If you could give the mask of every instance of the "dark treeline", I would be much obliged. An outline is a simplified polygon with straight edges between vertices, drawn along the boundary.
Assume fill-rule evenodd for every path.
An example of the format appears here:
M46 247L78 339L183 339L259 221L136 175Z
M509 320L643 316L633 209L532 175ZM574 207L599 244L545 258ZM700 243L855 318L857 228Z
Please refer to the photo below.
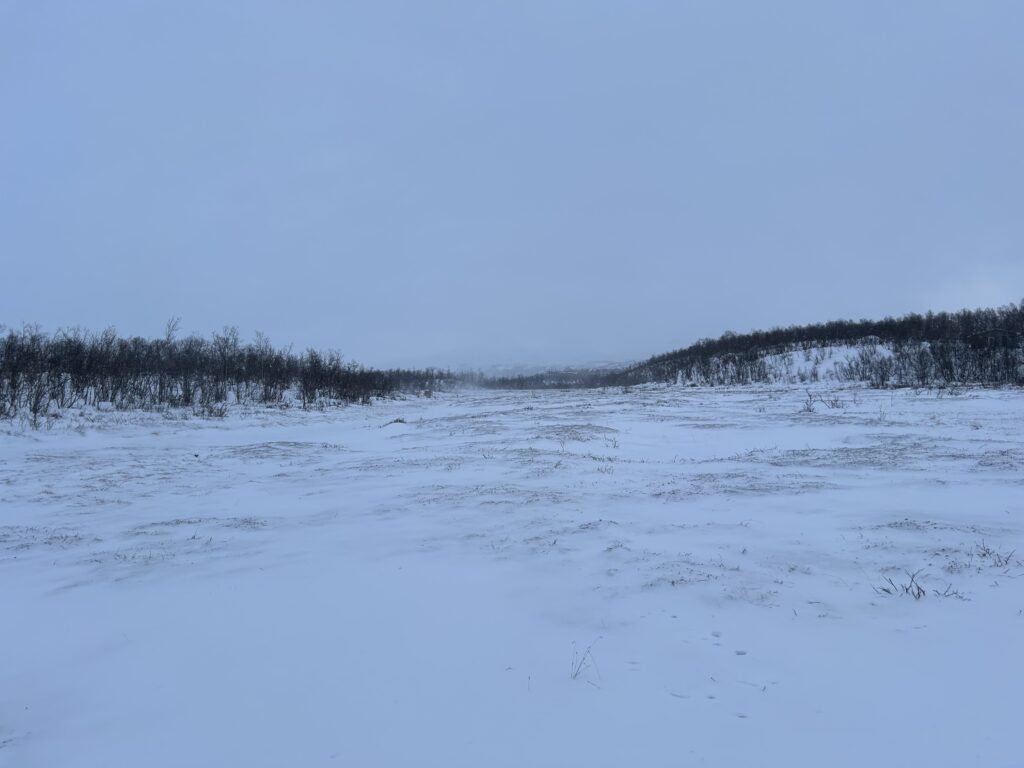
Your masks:
M339 353L310 350L296 355L290 348L276 348L259 333L253 342L243 343L236 328L227 328L207 338L193 335L178 339L176 323L170 323L163 339L121 338L112 329L96 334L74 329L48 334L33 326L0 332L0 417L28 416L35 423L48 414L70 407L107 405L116 409L190 407L206 415L222 414L229 403L274 405L293 401L304 406L360 402L401 392L424 392L456 384L505 389L581 388L679 381L707 386L791 381L791 352L803 350L809 361L813 355L812 381L825 348L844 345L857 351L835 365L832 372L839 380L867 382L876 387L978 384L1024 386L1024 304L998 308L909 315L875 321L836 321L740 334L727 333L619 370L567 370L497 378L432 370L374 370L344 360Z
M794 350L841 346L858 347L858 356L836 368L836 375L843 380L868 382L875 386L922 386L963 384L1024 385L1024 306L1010 305L998 308L907 315L879 320L842 320L739 334L727 333L717 339L704 339L687 348L660 355L615 374L616 383L683 380L707 385L724 384L764 383L780 380L780 370L769 358Z
M877 387L961 385L965 384L1024 385L1024 306L1011 305L999 308L920 314L877 320L841 320L738 334L729 332L716 339L702 339L691 346L660 355L617 371L555 371L529 376L494 378L478 382L483 386L511 389L534 389L621 386L655 382L684 382L708 386L782 382L795 377L783 358L789 353L802 350L809 352L835 346L855 347L856 355L834 367L838 380L866 382ZM809 380L818 376L814 367Z
M304 407L322 404L362 402L400 392L434 390L454 380L451 373L432 370L374 370L344 361L339 353L310 350L297 355L288 348L276 348L259 333L253 343L243 343L236 328L228 328L207 338L193 335L177 339L177 323L170 323L163 339L122 338L111 329L98 334L74 329L48 334L33 326L5 331L0 339L0 418L26 414L35 422L48 413L71 407L107 404L116 409L150 409L162 407L191 407L205 414L222 413L227 403L273 405L294 399Z

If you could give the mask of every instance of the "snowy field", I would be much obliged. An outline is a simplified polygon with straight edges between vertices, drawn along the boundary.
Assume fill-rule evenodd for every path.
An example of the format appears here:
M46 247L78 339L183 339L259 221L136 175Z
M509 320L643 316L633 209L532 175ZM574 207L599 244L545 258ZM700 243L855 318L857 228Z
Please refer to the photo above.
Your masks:
M0 439L0 766L47 766L1024 766L1024 394L1014 391L890 392L822 387L810 413L804 388L709 390L670 386L599 392L458 393L323 411L237 411L220 421L155 414L77 413L38 433L6 425Z

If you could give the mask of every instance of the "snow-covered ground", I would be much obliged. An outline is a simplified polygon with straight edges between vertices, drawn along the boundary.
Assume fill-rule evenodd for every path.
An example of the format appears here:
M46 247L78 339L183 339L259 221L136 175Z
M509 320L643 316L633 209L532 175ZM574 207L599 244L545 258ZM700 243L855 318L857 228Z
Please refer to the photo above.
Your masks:
M71 414L48 430L0 432L0 766L39 766L1023 766L1020 730L1024 690L1024 393L971 389L957 395L822 388L810 413L804 388L709 390L673 386L607 392L459 393L322 412L256 411L213 421L118 413Z

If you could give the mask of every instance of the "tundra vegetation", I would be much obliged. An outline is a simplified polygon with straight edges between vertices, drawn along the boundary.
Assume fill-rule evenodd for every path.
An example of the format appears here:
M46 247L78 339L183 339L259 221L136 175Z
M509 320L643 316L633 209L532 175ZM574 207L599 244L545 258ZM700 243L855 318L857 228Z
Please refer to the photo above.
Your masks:
M482 380L481 384L495 388L530 389L614 386L677 382L701 386L716 386L812 382L827 377L837 382L864 383L876 388L903 387L948 387L965 385L1024 386L1024 304L996 308L920 314L877 320L840 320L739 334L728 331L717 339L702 339L692 345L613 371L571 370Z
M730 332L623 368L608 370L572 369L517 376L492 377L434 369L372 369L344 359L338 351L277 349L262 333L246 344L235 327L227 327L207 338L196 335L179 338L177 321L169 322L163 338L120 337L112 328L97 334L75 328L50 334L33 325L7 330L0 338L0 418L23 418L33 426L67 408L90 406L122 410L184 407L204 416L223 416L229 404L279 405L295 403L305 408L358 403L402 393L428 393L458 385L511 390L591 388L677 382L699 387L759 384L807 384L822 380L866 384L875 388L903 387L1024 386L1024 306L1012 304L998 308L908 315L874 321L842 320L739 334Z
M35 427L47 415L72 407L91 406L123 410L189 407L201 415L221 415L228 403L274 405L295 401L305 407L361 402L402 392L432 390L453 379L451 373L432 370L375 370L344 360L340 353L313 350L295 354L290 348L276 348L260 333L252 343L243 343L237 328L229 327L206 338L195 335L177 338L177 322L170 322L162 339L122 338L112 328L97 334L75 328L48 334L35 325L7 331L0 339L0 417L27 416Z

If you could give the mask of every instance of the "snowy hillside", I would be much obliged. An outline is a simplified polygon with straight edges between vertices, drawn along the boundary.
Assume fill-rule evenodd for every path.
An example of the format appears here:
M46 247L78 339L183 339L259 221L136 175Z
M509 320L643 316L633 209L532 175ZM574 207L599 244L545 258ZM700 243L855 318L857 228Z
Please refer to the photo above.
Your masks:
M621 371L619 383L683 381L707 386L762 383L790 383L828 379L866 383L876 387L925 387L976 384L1024 386L1024 306L1011 304L997 308L906 315L899 318L886 317L880 320L840 320L737 334L729 331L716 339L703 339L685 348L659 355Z
M0 759L3 766L535 766L712 765L716 766L1021 765L1018 698L1024 682L1024 399L1017 390L889 391L815 385L717 390L655 386L601 392L466 392L325 411L233 409L225 420L177 419L178 414L70 412L49 431L6 430L0 437ZM791 377L816 366L821 381L845 358L832 349L822 359L779 361Z
M896 344L869 338L852 343L831 345L807 344L786 345L781 349L752 349L742 353L709 354L652 366L645 364L627 370L619 376L624 382L666 380L698 386L727 386L757 384L802 384L822 381L845 384L866 383L876 387L952 387L981 383L1017 385L1024 381L1024 349L1012 348L993 353L987 349L980 353L963 346L918 342Z
M758 361L761 383L784 384L803 384L820 382L843 383L858 380L860 361L892 358L892 350L880 343L868 341L858 345L832 345L791 348L781 352L771 352L761 355ZM741 379L742 375L736 362L724 357L712 358L710 366L711 376L702 376L699 371L686 374L681 369L677 374L677 383L712 384L716 378L731 379Z

